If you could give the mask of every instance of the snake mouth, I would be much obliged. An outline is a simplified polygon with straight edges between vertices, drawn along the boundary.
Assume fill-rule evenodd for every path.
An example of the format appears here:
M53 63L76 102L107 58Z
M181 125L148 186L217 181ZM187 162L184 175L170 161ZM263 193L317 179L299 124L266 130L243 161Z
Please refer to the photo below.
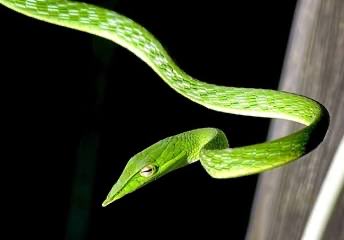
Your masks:
M111 203L121 198L130 193L135 191L140 188L155 180L161 176L161 174L158 174L149 178L145 179L145 181L133 186L133 184L136 184L136 182L130 181L137 175L135 174L132 176L123 183L119 179L112 188L111 190L102 204L102 207L105 207Z
M107 198L103 201L102 206L102 207L106 207L108 205L112 202L109 198Z
M104 201L103 200L102 207L105 207L111 203L121 198L129 193L133 191L124 191L125 188L130 181L133 177L132 175L132 177L125 182L126 183L121 183L120 178L114 185Z
M121 198L127 194L131 192L124 192L123 189L124 188L126 184L119 189L114 192L115 191L111 191L103 202L102 205L102 207L105 207L111 203ZM116 183L115 186L112 188L115 188L116 187ZM112 193L113 192L115 193Z
M119 196L119 194L117 194L111 197L107 197L104 201L103 200L102 207L106 207L106 206L122 197L123 196Z

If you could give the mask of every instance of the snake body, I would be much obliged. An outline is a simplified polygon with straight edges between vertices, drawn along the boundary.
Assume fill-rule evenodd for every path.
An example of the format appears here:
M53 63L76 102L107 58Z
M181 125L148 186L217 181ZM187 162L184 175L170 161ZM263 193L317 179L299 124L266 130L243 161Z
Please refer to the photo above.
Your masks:
M180 94L194 102L216 111L249 116L275 118L291 120L306 125L302 129L285 137L268 142L236 148L229 148L226 136L220 129L212 128L197 129L182 133L162 140L145 149L130 159L118 180L112 188L103 204L105 206L131 192L164 175L169 172L199 160L206 171L214 178L229 178L258 173L281 166L299 158L314 149L323 139L328 128L329 116L326 108L316 101L306 97L290 93L266 89L259 89L239 88L220 86L203 82L193 78L177 66L158 40L142 26L130 19L113 11L89 4L64 0L0 0L1 4L22 14L50 23L90 33L110 40L129 50L151 67L169 86Z

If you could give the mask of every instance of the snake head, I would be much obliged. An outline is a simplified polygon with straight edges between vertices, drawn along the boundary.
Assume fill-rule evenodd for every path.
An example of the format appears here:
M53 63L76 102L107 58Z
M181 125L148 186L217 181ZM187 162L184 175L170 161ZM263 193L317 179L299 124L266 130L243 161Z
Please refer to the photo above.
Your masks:
M113 186L106 199L102 204L103 207L142 187L147 184L155 180L171 171L186 165L188 164L187 160L186 153L181 146L177 146L176 142L173 137L171 137L160 141L132 157L128 162L118 180Z

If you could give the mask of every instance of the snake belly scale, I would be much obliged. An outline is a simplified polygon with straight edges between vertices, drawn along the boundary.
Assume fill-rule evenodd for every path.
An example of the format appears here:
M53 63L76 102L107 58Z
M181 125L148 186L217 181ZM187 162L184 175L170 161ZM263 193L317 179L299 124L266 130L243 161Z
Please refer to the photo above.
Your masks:
M42 21L82 31L99 36L119 44L133 53L151 67L169 86L180 94L194 102L215 111L249 116L274 118L290 120L306 125L302 129L285 137L268 142L236 148L229 148L226 136L220 129L212 128L205 128L193 130L163 139L133 156L128 162L121 175L110 191L102 206L106 205L174 170L199 160L206 171L214 178L229 178L258 173L284 165L303 156L311 151L320 144L326 133L329 122L329 115L325 107L310 98L290 93L266 89L238 88L220 86L203 82L193 78L177 66L158 40L142 26L130 19L113 11L90 4L65 0L0 0L1 4L17 12Z

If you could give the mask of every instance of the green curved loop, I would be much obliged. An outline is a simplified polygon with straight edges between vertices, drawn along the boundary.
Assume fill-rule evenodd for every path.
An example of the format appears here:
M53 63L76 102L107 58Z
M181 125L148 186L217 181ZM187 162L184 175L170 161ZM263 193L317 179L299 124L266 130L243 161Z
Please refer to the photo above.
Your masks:
M221 130L213 128L198 129L182 133L162 140L145 149L131 158L120 177L111 190L103 204L104 206L174 170L199 160L207 172L214 178L230 178L259 173L286 164L297 159L313 150L324 139L329 123L329 115L325 107L310 98L290 93L264 89L253 89L218 86L200 81L187 74L176 65L157 39L143 27L132 20L113 11L89 4L64 0L0 0L1 4L18 12L43 21L86 32L108 39L128 49L147 64L173 89L190 100L213 110L227 113L258 117L263 117L285 119L294 121L307 125L297 132L280 139L259 144L237 148L229 148L226 136Z

